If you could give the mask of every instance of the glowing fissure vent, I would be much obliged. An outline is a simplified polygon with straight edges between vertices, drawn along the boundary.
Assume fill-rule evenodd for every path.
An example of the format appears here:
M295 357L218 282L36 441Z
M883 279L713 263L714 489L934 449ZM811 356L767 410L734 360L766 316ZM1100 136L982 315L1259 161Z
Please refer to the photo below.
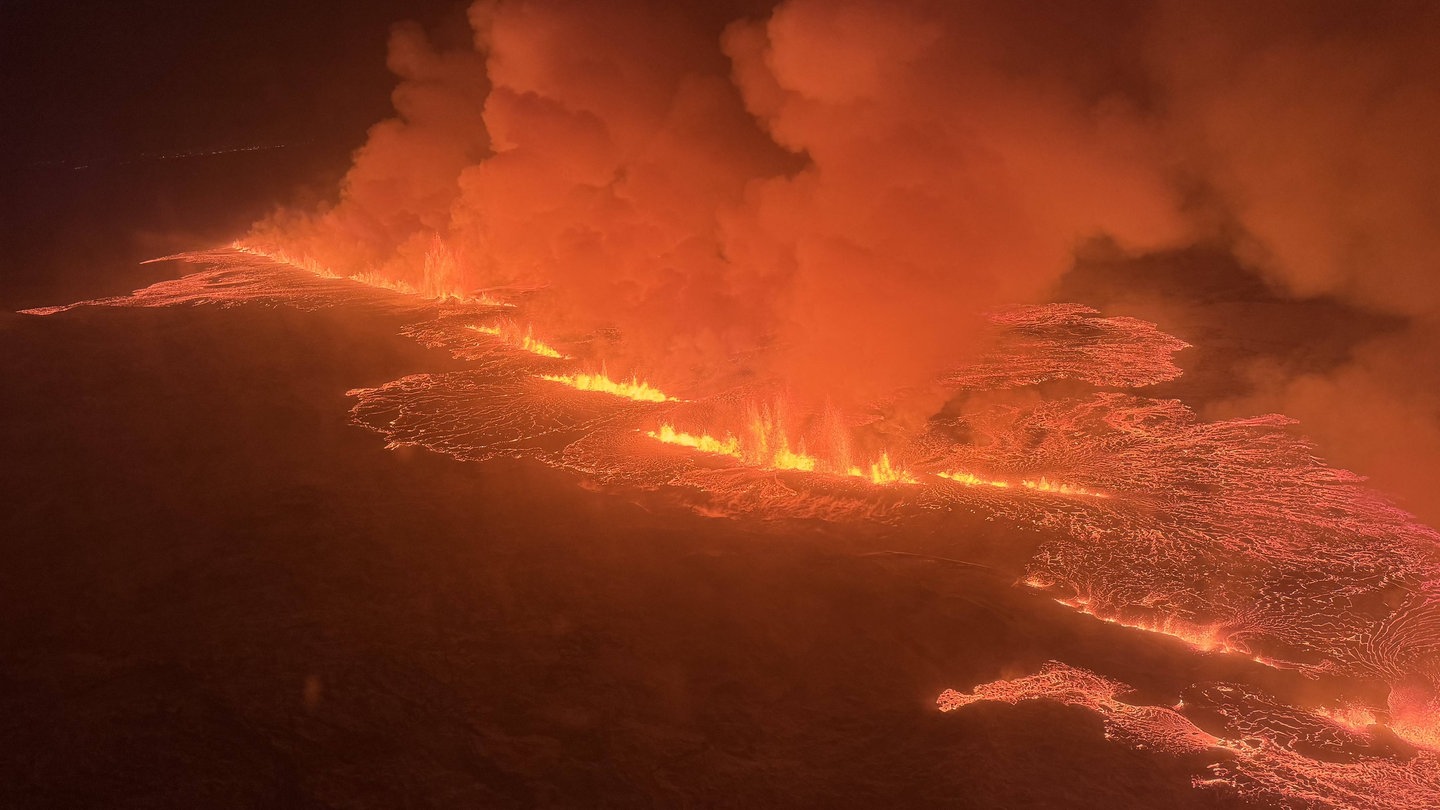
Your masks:
M722 439L706 433L694 434L676 430L672 425L664 423L656 430L646 432L647 436L663 443L687 448L704 453L731 457L753 466L766 469L811 472L830 472L863 479L878 485L919 483L917 479L906 470L895 467L887 453L882 452L878 459L866 467L850 467L842 473L827 468L819 459L806 453L802 441L796 450L791 448L788 440L783 435L776 437L763 419L752 423L751 432L754 442L754 447L744 447L738 438L727 432Z
M751 439L749 451L745 453L746 460L755 466L781 470L817 471L818 460L806 452L803 438L796 449L792 449L787 435L779 426L780 420L770 412L762 410L753 415L749 429Z
M296 255L282 249L266 249L236 241L231 243L230 248L241 253L262 257L306 271L322 278L345 279L368 286L410 296L415 296L447 303L463 303L502 308L514 308L515 304L495 299L487 294L467 295L453 284L453 265L438 264L434 252L427 254L424 269L424 281L419 288L406 281L390 278L374 270L369 270L345 275L323 265L308 254ZM444 272L436 267L447 268L449 272Z
M963 472L939 472L938 477L971 487L986 486L1001 488L1009 488L1010 484L1006 481L986 479L971 473Z
M704 434L698 435L677 431L669 423L661 425L657 431L647 431L646 435L660 442L689 448L705 453L730 456L738 459L743 457L739 445L739 441L732 435L727 435L723 440Z
M539 375L541 379L562 384L581 391L598 392L638 401L659 403L677 400L634 376L628 381L615 381L609 378L603 370L599 374L582 373L559 375Z
M907 471L893 466L887 452L882 451L878 459L869 465L868 469L857 467L851 467L848 471L849 476L864 478L875 484L889 484L902 483L911 484L918 483L917 479Z
M1109 498L1108 494L1087 489L1078 485L1056 482L1043 476L1038 479L1023 479L1017 485L1032 491L1064 496L1078 497ZM985 478L968 472L958 471L937 472L937 477L968 487L990 487L1002 489L1008 489L1017 486L1006 480Z
M1106 494L1086 489L1077 485L1056 482L1050 481L1043 476L1037 480L1025 480L1021 482L1021 486L1035 491L1067 496L1085 497L1108 498Z
M534 337L532 327L527 326L522 334L517 325L508 322L497 325L469 325L468 329L484 334L501 338L506 344L540 356L557 359L568 359L568 357L552 347Z
M1105 622L1136 630L1164 635L1181 641L1201 652L1219 652L1242 655L1264 664L1262 659L1243 649L1230 645L1227 641L1227 632L1221 624L1202 625L1167 616L1161 616L1151 619L1126 619L1098 614L1090 605L1088 599L1083 598L1055 599L1059 603L1079 612Z

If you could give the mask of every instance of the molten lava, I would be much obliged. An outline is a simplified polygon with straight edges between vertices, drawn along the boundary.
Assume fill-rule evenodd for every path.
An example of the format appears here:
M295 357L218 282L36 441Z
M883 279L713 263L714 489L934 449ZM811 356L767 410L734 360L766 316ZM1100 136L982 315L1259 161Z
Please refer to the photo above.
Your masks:
M1065 496L1103 498L1109 498L1107 494L1087 489L1078 485L1053 481L1043 476L1037 479L1024 479L1019 482L1018 486L1032 491ZM996 479L989 479L970 473L961 471L937 472L938 477L969 487L990 487L1002 489L1012 488L1012 482Z
M462 303L501 308L514 308L514 304L496 299L484 293L468 294L455 286L456 269L454 259L442 242L437 238L426 256L423 271L423 281L419 287L405 281L391 278L379 270L370 269L348 274L341 273L325 266L307 254L296 255L279 248L266 248L238 241L231 243L230 248L241 253L264 258L307 271L323 278L345 279L371 287L446 303Z
M882 451L878 459L870 464L868 468L852 467L848 470L848 475L863 478L875 484L885 485L899 483L913 484L918 483L917 479L907 471L894 467L887 452Z
M938 477L955 482L964 486L973 487L988 486L998 488L1009 488L1010 484L1006 481L987 479L971 473L959 471L955 472L937 472Z
M686 447L710 454L731 456L738 459L743 458L738 441L733 435L727 435L723 441L705 434L697 435L677 431L669 423L661 425L658 431L647 431L646 435L663 443Z
M597 374L583 373L556 375L539 375L541 379L562 384L581 391L605 393L614 396L638 401L659 403L677 400L634 376L628 381L613 381L603 371Z
M748 441L743 442L733 434L727 433L720 439L707 433L695 434L679 431L667 422L656 430L646 432L647 436L663 443L684 447L708 454L728 456L742 461L748 465L765 469L828 473L860 478L877 485L920 483L913 474L894 465L887 452L882 451L878 458L866 467L854 466L838 468L806 452L803 440L793 449L787 436L776 430L774 420L763 411L754 416L747 432Z
M473 331L492 336L499 337L507 344L540 356L558 359L566 359L566 355L534 337L532 328L527 326L522 333L516 325L508 321L498 325L471 325L466 327Z
M1142 750L1210 762L1192 781L1196 787L1222 790L1250 803L1283 807L1350 808L1357 810L1428 810L1440 805L1440 754L1423 748L1407 756L1388 755L1388 743L1357 715L1291 706L1239 683L1194 684L1175 706L1152 706L1121 699L1132 687L1083 669L1052 661L1034 675L980 684L967 693L946 689L935 701L940 712L953 712L979 702L1012 704L1041 700L1085 708L1101 718L1106 739ZM1191 720L1192 713L1220 723L1214 734L1202 729ZM1314 753L1324 751L1325 759L1317 759Z
M900 435L905 458L922 458L933 474L910 474L885 451L861 464L850 453L852 413L793 419L781 402L736 413L735 404L753 401L751 389L730 391L682 406L712 428L688 433L632 404L678 401L636 377L620 383L601 373L553 373L560 353L508 320L488 325L494 303L472 297L462 302L375 279L367 286L300 257L281 264L252 248L177 256L208 268L122 296L27 311L48 316L79 306L154 307L257 304L311 310L342 306L415 318L400 333L471 362L465 370L412 374L372 388L354 389L353 420L384 435L389 447L417 445L467 460L524 457L610 482L643 488L686 487L703 494L694 508L705 514L903 521L951 509L1041 531L1041 544L1017 575L1023 583L1073 610L1120 627L1177 638L1199 653L1235 655L1323 679L1338 676L1391 687L1383 712L1338 700L1339 709L1310 710L1279 706L1230 686L1168 708L1119 701L1124 685L1060 665L1033 677L945 695L950 708L981 700L1053 699L1097 710L1118 739L1161 751L1229 749L1232 758L1196 784L1223 785L1251 796L1323 806L1429 808L1440 802L1440 555L1440 535L1366 487L1358 476L1327 466L1279 415L1204 422L1184 402L1116 392L1015 404L995 403L932 417L919 432ZM1068 376L1112 385L1162 377L1176 344L1143 323L1094 317L1059 305L1009 319L1013 337L975 370L951 374L952 385L1003 387ZM658 442L732 461L746 469L694 464L638 440L641 433ZM1182 714L1193 704L1215 708L1228 725L1211 736ZM912 485L905 498L884 498L851 483ZM1409 759L1384 753L1391 734L1423 750ZM1150 365L1133 380L1116 375L1134 365L1129 338ZM430 286L441 291L449 264L437 252ZM611 396L578 396L536 380L537 375L567 387ZM795 470L790 477L747 474L746 470ZM499 351L484 335L525 351ZM1008 352L1034 353L1011 363Z

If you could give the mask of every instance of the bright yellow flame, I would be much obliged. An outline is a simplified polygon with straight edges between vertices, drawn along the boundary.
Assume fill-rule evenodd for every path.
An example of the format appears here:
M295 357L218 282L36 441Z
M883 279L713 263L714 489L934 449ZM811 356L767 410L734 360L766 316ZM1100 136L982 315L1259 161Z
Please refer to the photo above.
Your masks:
M508 344L540 356L558 359L567 359L564 354L534 337L532 327L527 326L523 334L519 332L518 328L508 323L503 325L471 325L466 328L484 334L499 337Z
M565 375L540 375L542 379L563 384L581 391L599 392L638 401L655 402L675 401L673 398L635 377L628 381L613 381L603 373L598 374L580 373Z

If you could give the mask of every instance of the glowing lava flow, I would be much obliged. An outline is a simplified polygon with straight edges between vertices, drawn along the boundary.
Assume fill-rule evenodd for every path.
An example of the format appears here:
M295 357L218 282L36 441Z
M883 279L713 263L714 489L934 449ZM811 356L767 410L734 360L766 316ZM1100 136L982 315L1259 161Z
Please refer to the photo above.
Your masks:
M562 375L539 375L541 379L562 384L581 391L598 392L638 401L659 403L677 401L660 390L633 376L630 381L613 381L603 372L598 374L582 373Z
M968 366L942 374L942 382L955 387L988 390L1027 386L1058 379L1075 379L1101 386L1134 387L1156 384L1181 375L1171 356L1189 345L1159 330L1154 323L1127 317L1102 317L1096 309L1076 304L1057 303L1017 308L992 314L990 318L997 339L991 351Z
M1111 497L1107 494L1090 490L1078 485L1056 482L1043 476L1037 479L1025 479L1019 482L1019 486L1032 491L1063 496L1105 498ZM990 487L1002 489L1012 488L1012 483L1004 480L984 478L968 472L955 471L937 473L937 477L969 487Z
M230 248L241 253L265 258L307 271L323 278L345 279L371 287L448 303L463 303L502 308L513 308L515 304L498 300L484 293L468 294L460 290L453 280L458 274L455 257L438 237L425 257L420 286L389 277L375 270L368 270L346 275L323 265L307 254L297 256L281 249L268 249L238 241L231 244Z
M973 487L986 486L998 488L1009 488L1010 484L1006 481L988 479L966 472L941 472L936 475L941 478L955 482L965 486Z
M807 454L802 443L798 449L791 449L788 439L781 435L777 437L768 422L762 418L758 418L750 427L755 446L747 448L732 434L726 433L723 439L706 434L694 434L678 431L670 423L662 424L657 430L647 431L645 435L663 443L684 447L704 453L731 457L756 467L777 470L791 470L807 472L830 472L818 457ZM882 451L879 457L867 467L851 466L844 470L843 475L863 479L877 485L906 484L919 483L913 474L894 465L887 452Z
M1081 707L1100 716L1106 739L1139 750L1151 750L1174 756L1206 758L1212 762L1191 780L1196 787L1227 792L1250 802L1275 806L1367 810L1429 810L1440 805L1440 755L1429 749L1405 750L1369 727L1357 728L1356 718L1287 705L1266 694L1236 683L1200 683L1183 690L1183 698L1174 707L1146 705L1121 699L1132 687L1089 671L1052 661L1034 675L979 684L969 694L947 689L936 700L940 712L952 712L980 702L1017 703L1040 700ZM1214 729L1201 729L1192 716Z
M913 484L918 483L917 479L905 470L894 467L886 451L882 451L878 459L869 465L868 469L857 467L851 467L848 471L848 475L866 479L875 484L884 485L899 483Z
M1095 613L1084 599L1054 599L1058 603L1076 611L1108 623L1132 629L1165 635L1183 642L1202 652L1223 652L1251 657L1258 662L1265 663L1258 657L1253 656L1246 650L1232 646L1227 641L1225 628L1220 625L1201 625L1166 616L1147 620L1130 620L1112 616L1103 616Z
M1050 481L1043 476L1037 480L1025 480L1021 482L1022 486L1033 491L1066 496L1105 498L1110 497L1103 493L1092 491L1076 485Z
M1099 710L1119 738L1155 749L1177 742L1189 752L1224 747L1240 759L1214 766L1206 785L1230 784L1252 796L1294 798L1295 806L1440 808L1440 555L1440 535L1362 485L1358 476L1327 466L1278 414L1210 423L1181 402L1117 393L982 405L932 417L923 431L890 448L941 473L910 475L883 453L871 464L853 464L847 419L789 419L782 403L724 420L736 404L753 400L750 389L693 403L700 424L725 424L731 429L688 434L667 423L650 430L659 408L629 405L676 401L638 378L618 383L601 374L552 374L556 352L508 322L478 327L496 316L483 299L437 306L425 293L383 282L368 287L307 261L223 249L174 257L210 268L123 296L26 311L48 316L79 306L286 306L304 310L338 307L417 318L400 333L472 362L466 370L412 375L372 388L354 389L353 420L384 435L390 447L418 445L462 459L526 458L627 487L692 487L701 514L793 516L831 521L953 519L962 545L970 513L1041 531L1041 541L1020 573L1024 583L1078 612L1118 625L1180 639L1198 651L1231 653L1319 678L1343 677L1391 687L1381 714L1364 707L1299 711L1218 690L1205 699L1221 708L1228 728L1196 728L1177 709L1126 704L1104 679L1064 669L990 690L996 695L1051 697ZM962 387L1009 387L1068 377L1107 386L1166 379L1177 343L1142 322L1094 318L1081 308L1055 305L1011 317L996 355L949 380ZM707 466L649 445L639 435L728 461ZM1410 761L1383 752L1391 735L1424 749ZM861 484L916 484L901 497L882 497ZM1332 740L1342 740L1344 762L1312 757ZM1304 730L1308 749L1288 744L1285 724ZM448 278L449 260L437 252L430 280ZM537 372L553 383L610 396L576 396L536 379ZM547 359L542 361L476 336L487 334ZM812 476L754 474L755 470L792 470ZM1383 734L1368 731L1376 718L1389 726Z
M470 325L465 328L484 334L499 337L508 344L540 356L565 360L567 356L545 343L535 338L531 327L527 326L522 334L516 326L507 322L503 325Z
M668 423L660 426L659 431L647 431L645 435L663 443L691 448L705 453L730 456L738 459L743 458L738 441L734 436L727 435L723 441L705 434L697 435L677 431Z
M751 434L754 441L748 446L742 446L741 441L732 434L727 433L723 438L717 438L707 433L693 434L676 430L670 423L664 423L657 430L645 432L647 436L663 443L684 447L708 454L727 456L744 461L751 466L780 470L816 471L817 462L815 458L806 454L802 445L798 452L790 449L788 441L782 437L776 442L772 441L768 431L760 424L752 426Z

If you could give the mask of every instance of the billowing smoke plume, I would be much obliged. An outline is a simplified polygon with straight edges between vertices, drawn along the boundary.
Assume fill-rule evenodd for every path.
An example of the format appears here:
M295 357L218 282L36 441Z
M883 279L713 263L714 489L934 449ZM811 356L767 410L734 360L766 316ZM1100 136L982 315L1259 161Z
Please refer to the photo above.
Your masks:
M475 51L432 53L417 30L401 28L392 41L391 63L403 81L395 96L399 117L374 128L333 210L263 227L260 236L347 273L374 271L431 291L438 286L546 285L540 328L574 335L612 326L620 341L596 348L598 359L684 387L750 375L773 378L812 397L864 402L921 382L973 351L981 312L1037 297L1066 270L1076 241L1103 233L1137 246L1164 245L1180 235L1171 193L1158 172L1151 131L1129 98L1074 83L1043 42L1032 46L1039 69L1016 69L1013 52L987 35L998 19L991 10L952 10L946 5L800 1L755 15L689 13L667 3L477 3L471 10Z
M1366 309L1403 318L1406 326L1362 345L1336 370L1263 363L1252 371L1257 390L1220 410L1224 413L1282 412L1295 417L1334 462L1365 472L1432 523L1440 517L1440 362L1440 190L1440 51L1433 46L1440 31L1440 6L1430 3L1386 5L1292 3L1229 8L1192 4L1167 5L1157 17L1149 49L1168 100L1167 137L1213 194L1239 232L1238 253L1294 296L1332 296Z
M414 27L397 28L390 46L398 117L374 127L333 207L321 212L286 212L259 226L253 237L347 273L372 272L434 293L506 285L537 288L536 329L559 339L589 337L590 359L690 394L747 379L775 380L811 400L863 405L925 383L975 349L980 314L1006 304L1038 300L1070 266L1076 245L1099 235L1135 252L1215 237L1230 240L1239 255L1294 296L1327 295L1414 320L1416 328L1358 352L1339 373L1274 368L1243 407L1293 412L1345 463L1383 473L1393 489L1404 476L1440 483L1440 470L1406 448L1440 446L1435 383L1414 384L1402 367L1434 375L1434 319L1440 308L1436 239L1440 188L1440 62L1434 4L1243 4L1128 2L1074 5L906 0L785 0L774 6L686 8L677 3L477 2L470 10L474 47L439 53ZM1320 416L1340 412L1387 414L1384 425L1328 427Z

